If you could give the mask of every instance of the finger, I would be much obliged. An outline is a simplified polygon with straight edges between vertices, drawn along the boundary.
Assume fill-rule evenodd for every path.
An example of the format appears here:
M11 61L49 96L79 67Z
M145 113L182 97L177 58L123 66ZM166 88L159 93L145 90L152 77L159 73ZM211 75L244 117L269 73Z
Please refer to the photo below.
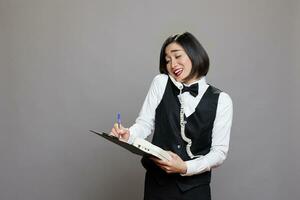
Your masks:
M165 162L159 159L154 159L156 160L153 160L156 165L164 167L168 167L171 165L167 162Z
M176 154L175 153L171 151L166 151L171 155L178 155Z
M122 128L124 129L120 129L116 130L118 135L119 139L125 139L126 138L126 134L129 134L128 131L129 133L128 129Z
M113 132L111 131L109 134L109 136L114 136Z
M114 127L116 130L120 130L119 127L118 123L114 123Z
M111 132L115 137L118 137L119 135L116 129L114 127Z
M113 131L109 134L114 137L118 137L117 133L114 131Z
M153 157L149 157L150 161L151 159L157 166L159 164L158 159Z
M161 167L162 171L163 170L167 173L173 173L173 170L169 167Z
M171 170L166 170L168 171L164 171L169 174L175 173L175 172Z
M156 165L165 171L167 166L159 164L160 163L156 163Z
M155 163L159 163L164 162L162 160L155 157L150 157L149 159L153 160Z
M127 129L123 127L121 128L120 126L120 129L118 123L114 123L114 127L113 128L114 132L116 135L116 136L120 137L122 135L126 134L128 130Z
M179 156L175 153L171 151L167 151L171 156L171 157L175 158Z
M122 135L123 135L127 133L127 130L123 128L124 129L121 129L117 132Z

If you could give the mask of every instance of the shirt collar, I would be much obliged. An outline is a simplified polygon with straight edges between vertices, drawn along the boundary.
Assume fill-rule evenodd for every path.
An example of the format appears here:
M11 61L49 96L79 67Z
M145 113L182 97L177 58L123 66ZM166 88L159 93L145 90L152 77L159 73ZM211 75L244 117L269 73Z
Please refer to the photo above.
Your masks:
M172 76L168 75L169 76L171 80L178 89L179 89L183 88L183 84L186 86L189 86L193 84L198 83L199 93L200 91L203 87L207 85L206 78L205 76L200 77L199 79L190 84L185 84L180 82L177 82Z

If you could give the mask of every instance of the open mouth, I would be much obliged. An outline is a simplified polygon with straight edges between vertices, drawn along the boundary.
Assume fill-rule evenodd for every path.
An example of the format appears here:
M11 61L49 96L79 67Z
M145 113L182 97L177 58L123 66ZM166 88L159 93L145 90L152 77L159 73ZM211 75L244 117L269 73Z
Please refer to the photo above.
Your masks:
M178 69L173 70L173 72L176 77L180 76L183 71L183 69L182 68L178 68Z

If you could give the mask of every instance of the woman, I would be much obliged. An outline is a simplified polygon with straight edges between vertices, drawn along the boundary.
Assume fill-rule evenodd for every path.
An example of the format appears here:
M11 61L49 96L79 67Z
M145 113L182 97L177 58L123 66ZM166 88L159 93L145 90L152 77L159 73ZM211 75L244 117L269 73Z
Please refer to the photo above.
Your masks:
M207 200L211 199L210 189L211 171L214 168L222 164L227 155L229 144L230 132L232 120L232 102L229 95L212 86L207 84L205 78L209 68L209 59L207 53L199 42L192 34L187 32L173 36L166 39L161 49L159 70L161 74L156 76L153 80L139 115L135 124L128 129L122 127L114 126L111 132L116 136L130 143L137 137L145 138L154 131L152 143L168 151L173 158L169 161L163 161L156 158L143 158L142 163L146 170L144 199L196 199Z

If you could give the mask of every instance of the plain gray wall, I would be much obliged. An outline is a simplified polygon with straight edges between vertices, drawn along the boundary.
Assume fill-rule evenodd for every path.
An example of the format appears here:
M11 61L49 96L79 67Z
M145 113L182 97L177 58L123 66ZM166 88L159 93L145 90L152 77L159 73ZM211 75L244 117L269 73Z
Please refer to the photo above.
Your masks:
M115 119L116 112L122 112L124 125L129 126L134 122L153 77L158 73L158 60L160 48L165 38L174 33L189 31L195 35L207 50L211 59L211 68L207 78L208 82L229 93L234 101L234 117L229 155L224 164L213 172L212 191L212 199L233 200L298 200L300 196L299 186L300 182L299 140L300 102L299 88L300 16L300 5L298 0L238 0L216 1L209 0L193 1L143 1L49 0L0 0L0 189L0 200L27 200L138 199L142 199L143 190L144 170L140 164L140 158L104 141L95 135L88 133L88 129L110 130Z

